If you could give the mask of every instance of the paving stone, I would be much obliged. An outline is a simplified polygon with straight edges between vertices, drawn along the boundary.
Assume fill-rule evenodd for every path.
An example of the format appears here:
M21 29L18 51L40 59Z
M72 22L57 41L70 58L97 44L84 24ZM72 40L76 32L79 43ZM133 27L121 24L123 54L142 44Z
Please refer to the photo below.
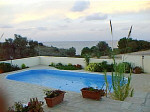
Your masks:
M143 112L150 112L150 106L148 107L142 107Z
M145 105L146 107L150 107L150 99L146 99Z
M120 101L114 100L110 98L103 97L100 101L95 101L88 99L83 99L80 93L71 92L67 92L65 95L64 101L60 104L53 108L49 108L45 105L47 104L43 105L45 112L150 112L150 93L148 94L146 94L147 90L146 92L140 91L136 91L134 97L130 98L128 98L124 101ZM6 95L7 98L10 98L9 103L11 106L14 102L18 101L22 101L23 103L27 103L31 97L37 97L40 101L44 101L45 103L44 99L43 89L46 89L46 87L39 86L31 84L24 83L22 82L18 82L5 79L4 77L10 73L5 73L7 74L1 74L0 76L0 80L4 82L3 83L5 87L5 89L9 95L9 96ZM29 69L38 69L47 68L48 69L50 67L44 66L37 66ZM149 78L146 78L146 80L149 80ZM144 77L145 76L141 77L144 78ZM19 72L21 71L16 71ZM12 72L15 73L17 72ZM49 88L52 89L54 88ZM146 100L144 99L147 98Z
M131 105L132 103L127 102L123 102L121 106L121 109L128 109Z

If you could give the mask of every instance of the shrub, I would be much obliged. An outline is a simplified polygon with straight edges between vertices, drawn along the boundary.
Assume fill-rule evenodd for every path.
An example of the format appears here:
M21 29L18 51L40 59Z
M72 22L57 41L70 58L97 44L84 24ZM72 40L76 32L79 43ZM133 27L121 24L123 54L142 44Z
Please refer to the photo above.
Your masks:
M17 65L12 65L9 63L0 63L0 69L2 73L13 71L17 70L21 70L20 69Z
M72 65L70 62L68 65L64 65L61 63L57 63L55 66L53 63L50 65L48 66L52 66L58 69L65 70L78 70L82 69L82 66L78 64L76 65Z
M56 66L62 66L64 64L60 63L57 63Z
M130 73L130 72L132 69L131 63L125 62L121 62L123 63L120 63L116 66L120 67L118 66L124 66L125 72L126 73Z
M55 63L53 62L50 63L52 64L48 65L54 67L55 65Z
M99 72L100 70L100 63L90 63L85 69L85 70L95 72Z
M63 70L78 70L82 68L77 68L76 65L69 66L67 65L63 65L61 66L56 66L55 68Z
M72 66L72 64L70 63L68 63L68 66Z
M25 63L24 65L23 63L21 66L22 69L25 69L26 67Z
M85 69L85 70L95 72L104 72L105 71L109 72L113 71L113 64L108 64L106 63L108 62L104 61L101 63L90 63Z
M143 69L141 67L137 66L133 68L133 73L138 74L142 73L143 71Z

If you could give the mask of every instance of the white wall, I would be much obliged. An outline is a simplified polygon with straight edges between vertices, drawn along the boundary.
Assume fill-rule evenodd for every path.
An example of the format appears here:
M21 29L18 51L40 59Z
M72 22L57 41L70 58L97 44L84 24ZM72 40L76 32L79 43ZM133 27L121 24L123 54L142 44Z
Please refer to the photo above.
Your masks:
M44 56L40 56L40 63L43 65L50 65L52 61L53 62L56 63L69 64L67 63L75 64L79 64L83 66L84 67L85 67L85 63L84 58L78 58L64 57L56 57ZM95 63L102 62L102 61L106 61L110 64L114 62L113 61L112 59L95 59L91 58L90 62L93 63L91 62ZM121 62L121 60L117 60L117 62Z
M58 57L42 56L37 56L39 57L35 57L25 58L13 60L12 63L17 65L20 66L24 63L26 65L30 67L35 66L40 64L44 65L48 65L52 62L57 63L61 62L60 63L66 64L70 63L75 64L80 64L84 67L85 67L85 63L83 58L79 58L63 57ZM122 59L122 60L117 59L116 62L118 63L123 62L123 61L132 63L135 66L140 66L140 67L144 68L144 72L149 73L150 73L150 56L146 55L142 61L142 56L140 55L125 55ZM97 63L99 62L106 61L110 64L114 62L113 61L112 59L95 59L91 58L91 63L93 62ZM7 61L0 61L3 62L11 63L11 61L9 60Z
M12 60L12 64L17 65L18 65L20 68L23 63L25 64L25 65L30 67L35 66L40 64L40 59L39 58L41 57L32 57L28 58L25 58ZM11 60L6 60L8 61L2 61L0 62L11 63Z
M142 55L127 55L123 58L121 59L124 59L125 62L129 62L133 64L135 66L139 66L143 68L144 70L144 72L149 73L150 73L150 56L149 55L145 55L143 59L142 60Z

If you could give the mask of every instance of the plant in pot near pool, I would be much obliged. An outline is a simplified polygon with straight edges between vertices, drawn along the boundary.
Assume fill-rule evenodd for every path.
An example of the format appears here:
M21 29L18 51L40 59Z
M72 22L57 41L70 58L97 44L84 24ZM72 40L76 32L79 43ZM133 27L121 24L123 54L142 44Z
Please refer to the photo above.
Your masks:
M141 67L137 66L133 68L133 73L137 74L141 74L143 71Z
M46 95L45 100L48 107L52 107L62 102L64 98L65 91L57 90L46 90L48 89L44 90L44 94Z
M83 88L81 89L82 95L83 98L87 98L96 100L100 100L101 98L101 97L105 95L105 91L102 89L95 89L92 87L86 87L88 88Z

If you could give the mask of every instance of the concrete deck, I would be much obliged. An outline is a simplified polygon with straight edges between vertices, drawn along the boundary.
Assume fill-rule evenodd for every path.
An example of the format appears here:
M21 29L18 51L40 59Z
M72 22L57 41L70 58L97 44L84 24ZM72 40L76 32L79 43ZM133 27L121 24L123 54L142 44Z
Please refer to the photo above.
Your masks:
M64 102L58 105L53 108L48 108L45 103L44 106L44 111L47 112L150 112L150 74L133 74L132 77L132 86L133 86L135 90L134 97L128 98L124 101L117 101L110 98L103 97L100 101L95 101L88 99L83 99L80 93L70 92L68 91L65 95ZM43 89L47 88L45 87L39 86L31 84L29 84L21 82L14 81L6 79L5 78L8 74L20 72L21 71L15 71L15 72L0 74L0 88L2 85L4 89L7 94L5 94L10 105L13 105L15 101L20 101L23 103L27 103L31 97L32 98L36 97L40 100L45 102L44 99ZM54 69L47 66L40 65L38 66L32 67L28 69L20 70L23 71L31 69Z

